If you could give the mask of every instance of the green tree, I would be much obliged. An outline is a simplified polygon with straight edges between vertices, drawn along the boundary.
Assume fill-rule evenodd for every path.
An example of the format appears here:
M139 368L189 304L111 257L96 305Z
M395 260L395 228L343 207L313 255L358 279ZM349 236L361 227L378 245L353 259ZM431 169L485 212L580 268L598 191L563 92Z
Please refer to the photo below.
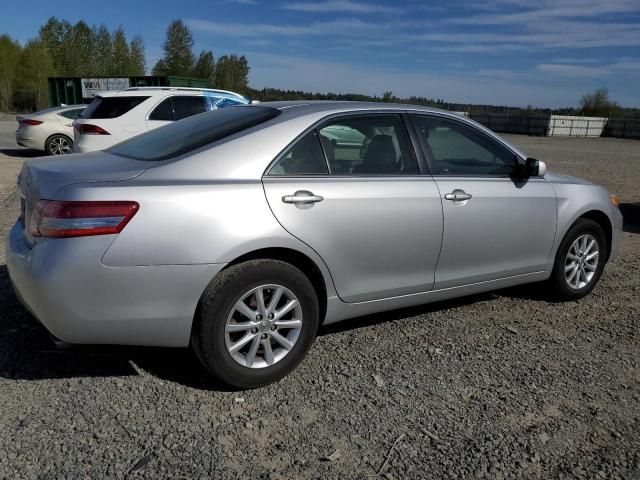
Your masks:
M192 72L192 76L194 77L206 79L208 80L210 86L213 86L215 70L215 63L213 53L210 51L201 51L196 62Z
M129 45L129 67L127 75L132 76L141 76L145 75L146 71L145 48L143 38L139 35L135 35Z
M21 111L32 111L44 109L48 106L48 89L47 78L52 75L53 67L49 53L43 42L39 40L29 40L21 52L18 73L19 81L16 86L16 90L14 96L14 106Z
M95 38L94 33L87 23L82 20L72 25L63 41L62 49L64 57L64 63L66 67L64 74L66 76L86 76L93 75L96 70L95 47Z
M192 50L194 43L191 32L183 21L179 19L171 22L167 29L165 42L162 47L164 52L163 56L156 64L153 69L153 75L169 75L186 76L190 75L193 70L195 61Z
M608 90L605 88L600 88L596 90L583 95L580 101L581 109L580 113L587 116L593 116L608 117L614 115L620 111L620 105L616 102L610 99Z
M93 36L94 34L95 61L94 74L99 77L108 76L111 74L112 67L113 49L112 37L106 25L102 24L98 27L94 27Z
M8 111L11 107L17 75L17 71L21 52L21 47L19 43L7 35L0 35L0 110Z
M214 79L214 84L216 88L234 91L245 95L249 91L248 82L248 76L250 68L247 60L245 56L229 55L225 55L220 57L216 65Z
M71 28L71 24L65 20L59 20L55 17L51 17L40 29L39 34L39 38L41 39L50 55L54 66L54 75L61 76L65 76L71 69L68 63L68 59L66 53L68 40Z
M126 76L129 74L130 66L130 57L129 59L130 52L129 47L123 27L118 27L114 32L112 37L113 39L112 58L111 63L111 75L116 76Z

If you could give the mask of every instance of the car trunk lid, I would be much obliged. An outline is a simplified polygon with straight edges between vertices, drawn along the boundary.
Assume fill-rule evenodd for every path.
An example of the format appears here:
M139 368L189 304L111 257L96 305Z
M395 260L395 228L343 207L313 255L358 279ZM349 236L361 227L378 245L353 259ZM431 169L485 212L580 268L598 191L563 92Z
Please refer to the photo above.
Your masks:
M124 181L138 176L150 166L149 162L139 161L113 155L106 152L94 152L87 154L80 154L40 158L29 160L24 164L18 179L18 188L21 199L21 215L29 241L34 241L29 231L29 223L34 210L39 200L44 199L55 200L61 189L66 186L79 183L96 183Z

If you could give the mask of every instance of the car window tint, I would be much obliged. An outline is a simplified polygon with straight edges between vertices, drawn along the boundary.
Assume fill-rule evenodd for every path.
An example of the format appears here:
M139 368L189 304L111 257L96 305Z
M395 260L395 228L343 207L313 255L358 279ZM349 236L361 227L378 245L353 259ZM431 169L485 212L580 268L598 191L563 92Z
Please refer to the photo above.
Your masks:
M287 176L296 175L317 175L328 174L328 168L322 150L317 133L312 131L297 142L287 151L269 171L268 175L283 175Z
M174 121L174 115L173 108L171 102L171 97L164 99L158 106L156 106L149 116L149 120L168 121Z
M280 111L274 108L258 106L237 106L239 107L221 109L187 118L179 122L175 122L131 138L108 149L106 151L113 154L139 160L159 161L179 156L193 151L209 144L267 121L279 115Z
M419 173L417 161L401 116L394 114L362 115L337 119L329 122L319 129L320 138L333 175L410 175Z
M431 159L431 169L433 175L481 175L500 176L517 174L519 162L513 153L474 127L456 121L434 116L426 116L414 115L413 119L421 141Z
M79 118L88 119L103 119L116 118L128 112L149 98L148 96L121 96L116 97L96 97L82 113Z
M207 111L204 96L176 96L172 98L172 102L176 121L178 120L192 116Z
M75 109L64 111L59 113L59 115L69 119L75 119L79 118L79 116L84 109L85 108L81 108L79 109Z

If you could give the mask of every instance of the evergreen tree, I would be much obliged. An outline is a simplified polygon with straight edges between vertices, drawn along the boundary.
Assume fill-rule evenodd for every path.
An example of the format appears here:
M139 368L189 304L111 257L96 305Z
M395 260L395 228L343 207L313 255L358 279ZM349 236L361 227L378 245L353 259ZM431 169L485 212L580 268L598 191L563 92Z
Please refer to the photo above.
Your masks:
M181 76L189 76L193 71L195 60L192 50L194 43L192 35L185 23L180 19L172 21L166 32L166 39L163 46L164 55L153 68L153 74L164 76L172 75Z
M243 55L239 57L236 55L225 55L220 57L216 65L214 79L214 84L216 88L234 91L245 95L249 91L248 82L249 66L246 57Z
M201 51L196 62L192 72L192 77L207 79L210 86L213 86L215 70L215 63L213 53L210 51Z

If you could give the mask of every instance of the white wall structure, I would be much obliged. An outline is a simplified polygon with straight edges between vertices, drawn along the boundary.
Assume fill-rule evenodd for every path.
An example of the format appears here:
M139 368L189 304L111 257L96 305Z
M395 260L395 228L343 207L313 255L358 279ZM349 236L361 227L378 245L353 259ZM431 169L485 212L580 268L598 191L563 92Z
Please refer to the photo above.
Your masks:
M600 137L606 124L608 119L604 117L562 116L564 115L551 115L549 122L548 136L594 137Z

